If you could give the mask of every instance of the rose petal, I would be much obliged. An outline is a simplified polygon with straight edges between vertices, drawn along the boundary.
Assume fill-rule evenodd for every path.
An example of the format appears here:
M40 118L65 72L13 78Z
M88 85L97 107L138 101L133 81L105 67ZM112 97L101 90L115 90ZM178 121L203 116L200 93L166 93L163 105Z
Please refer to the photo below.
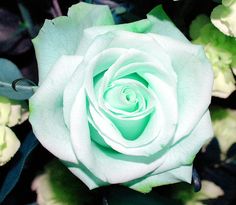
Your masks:
M140 157L137 159L121 154L105 148L99 147L94 143L90 140L90 134L86 112L86 108L85 91L81 89L75 99L71 113L70 129L71 133L71 140L74 151L79 161L86 167L88 174L93 173L96 177L102 181L102 184L107 183L120 183L129 181L138 178L151 172L159 166L160 166L164 159L160 158L154 162L150 162L150 159ZM80 116L80 120L75 120L75 116ZM127 167L129 167L129 171L127 174ZM103 128L106 129L106 127Z
M30 98L30 122L34 125L33 128L34 133L42 144L46 148L60 159L72 162L76 162L76 161L70 142L70 134L65 124L63 116L63 92L65 87L67 83L70 79L73 73L82 60L82 57L78 56L62 56L58 61L48 75L46 80L44 84L38 88L37 92Z
M58 59L63 55L70 55L74 54L81 40L80 36L82 36L83 30L86 28L98 25L109 25L114 23L110 10L107 6L87 4L82 2L71 7L68 12L68 17L63 16L56 18L52 20L46 20L39 34L33 41L34 46L37 58L39 69L39 84L41 84Z
M151 175L142 180L138 180L130 183L124 184L135 190L139 191L143 193L147 193L151 191L153 187L160 186L164 185L171 184L183 181L190 183L191 182L192 174L192 165L188 166L182 166L165 172L155 175Z
M177 73L178 79L177 93L178 97L178 107L179 111L178 128L177 128L174 142L178 141L189 134L205 113L210 103L211 99L211 94L213 82L213 72L210 64L205 55L203 48L199 46L183 43L167 37L162 36L158 36L150 34L163 48L169 55L172 60L175 71ZM199 83L199 79L201 79L201 83Z
M83 55L87 50L95 38L106 33L114 31L129 31L133 33L142 33L144 34L149 33L153 33L171 37L180 41L187 43L190 43L187 39L178 29L169 18L164 11L161 5L155 8L147 15L147 19L125 24L114 25L104 26L95 26L84 30L83 35L81 42L81 43L78 48L76 54L81 55ZM122 44L123 47L126 44ZM150 49L151 53L152 49Z

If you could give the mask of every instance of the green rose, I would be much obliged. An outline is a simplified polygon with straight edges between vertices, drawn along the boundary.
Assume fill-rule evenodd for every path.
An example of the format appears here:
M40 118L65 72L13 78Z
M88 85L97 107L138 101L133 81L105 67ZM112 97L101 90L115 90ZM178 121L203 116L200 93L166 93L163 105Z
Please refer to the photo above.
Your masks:
M204 143L213 135L208 109L211 97L213 74L209 63L201 46L192 45L167 17L160 5L148 14L147 19L128 24L114 25L109 7L80 3L71 7L68 13L68 17L60 17L50 21L46 21L37 38L33 40L39 65L39 88L30 100L30 120L35 134L41 143L56 156L77 176L91 189L108 184L121 184L142 192L149 192L153 187L183 181L190 182L192 174L192 162L196 154Z

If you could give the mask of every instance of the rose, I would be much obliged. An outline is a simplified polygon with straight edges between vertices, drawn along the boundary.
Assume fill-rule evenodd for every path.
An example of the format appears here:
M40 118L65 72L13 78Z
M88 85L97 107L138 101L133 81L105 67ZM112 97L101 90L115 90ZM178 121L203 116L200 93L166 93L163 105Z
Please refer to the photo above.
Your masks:
M213 77L211 67L201 46L192 45L168 18L160 6L151 11L146 19L129 24L113 25L113 21L110 12L107 7L80 3L70 8L67 17L60 17L50 21L46 21L37 38L33 40L39 67L39 88L30 100L30 119L35 135L46 148L60 159L77 176L91 189L100 186L111 184L123 184L141 192L148 192L155 186L183 181L191 182L192 172L192 160L201 147L212 135L212 129L208 109L210 101Z
M89 191L87 187L83 185L81 181L77 180L76 182L76 177L69 172L63 164L56 160L50 162L50 163L46 165L44 173L36 177L32 182L31 189L36 192L37 196L37 205L75 205L90 204L94 204L94 198ZM57 170L55 173L55 169Z
M55 198L52 188L50 184L50 182L48 174L45 173L45 174L40 175L36 177L33 181L32 186L32 190L36 192L37 194L37 204L42 205L46 204L51 205L63 205L62 203L58 202Z

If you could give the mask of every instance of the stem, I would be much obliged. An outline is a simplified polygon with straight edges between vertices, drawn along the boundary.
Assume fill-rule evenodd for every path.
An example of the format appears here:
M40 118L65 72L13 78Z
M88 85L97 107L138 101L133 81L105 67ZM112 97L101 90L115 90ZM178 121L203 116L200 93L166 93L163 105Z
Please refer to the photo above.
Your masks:
M35 36L34 25L31 17L30 14L26 8L22 3L21 1L18 1L18 7L22 16L22 17L24 21L29 34L30 34L31 38L33 38Z
M37 90L38 86L34 86L22 85L16 85L16 90L20 89L25 90L31 91L35 92ZM12 85L9 83L4 82L0 82L0 87L5 87L12 88Z
M55 12L57 16L62 16L62 13L59 5L58 0L52 0L53 7Z

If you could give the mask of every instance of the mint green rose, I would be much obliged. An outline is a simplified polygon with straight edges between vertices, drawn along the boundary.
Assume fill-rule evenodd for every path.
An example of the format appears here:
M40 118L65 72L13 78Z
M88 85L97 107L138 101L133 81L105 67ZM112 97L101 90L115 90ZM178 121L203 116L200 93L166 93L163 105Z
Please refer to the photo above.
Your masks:
M208 108L210 102L213 79L212 69L201 46L192 45L167 17L160 5L148 14L146 19L127 24L115 25L108 7L80 3L69 8L68 17L60 17L50 21L46 21L38 36L33 40L39 67L39 88L30 100L30 119L35 135L44 146L57 157L62 160L65 165L91 189L104 185L115 184L121 184L142 192L149 192L153 187L182 181L191 182L193 159L201 147L213 134Z

